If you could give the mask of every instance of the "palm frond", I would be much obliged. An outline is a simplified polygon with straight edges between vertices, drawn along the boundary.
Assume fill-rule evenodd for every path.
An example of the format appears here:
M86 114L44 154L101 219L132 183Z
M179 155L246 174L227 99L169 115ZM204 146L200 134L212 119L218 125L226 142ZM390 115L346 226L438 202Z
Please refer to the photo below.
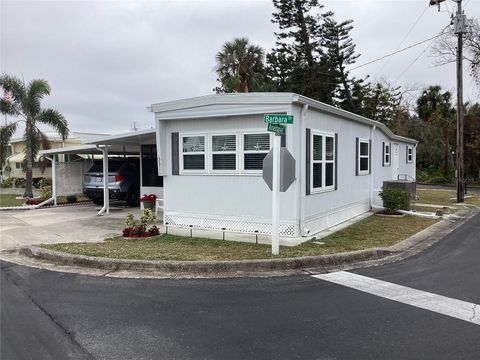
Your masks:
M22 80L16 76L5 74L0 75L0 85L4 91L7 91L11 93L13 98L13 102L21 103L25 95L25 87Z
M51 143L47 136L41 131L38 128L38 133L40 137L42 150L46 150L51 149ZM43 174L48 165L49 161L43 155L39 160L39 166L42 174Z
M64 116L58 111L53 109L45 109L40 111L40 113L37 118L37 121L52 127L61 135L64 140L68 137L69 131L68 127L68 123Z
M15 132L17 128L17 122L16 122L0 127L0 166L4 163L6 159L7 150L8 142L9 144L11 138Z

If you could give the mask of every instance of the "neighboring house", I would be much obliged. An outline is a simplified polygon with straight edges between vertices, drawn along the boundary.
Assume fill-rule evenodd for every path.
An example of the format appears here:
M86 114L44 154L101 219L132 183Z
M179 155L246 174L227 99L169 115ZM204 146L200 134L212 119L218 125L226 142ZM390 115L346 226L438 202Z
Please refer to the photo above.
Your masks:
M23 166L25 155L25 142L23 138L13 138L9 144L10 152L6 159L5 163L2 167L2 178L14 177L17 178L25 178L25 172ZM84 141L97 137L107 135L105 134L78 132L71 131L67 139L63 140L57 133L51 132L44 132L50 141L52 149L59 148L66 148L79 145ZM42 177L51 178L51 171L47 168L43 173L39 165L40 155L37 155L33 165L33 178ZM81 161L88 156L81 156L73 154L58 155L57 161L62 162L66 162ZM50 162L48 160L45 165L50 166Z
M221 94L154 104L148 109L155 114L158 174L163 176L164 222L171 226L266 234L271 233L271 192L262 179L262 161L272 146L273 134L266 131L263 114L289 114L294 116L294 124L288 125L283 143L296 160L296 181L280 197L280 232L281 236L296 237L310 235L371 210L373 206L382 204L378 196L384 181L402 177L415 179L416 141L395 135L383 124L293 93L249 93L245 94Z

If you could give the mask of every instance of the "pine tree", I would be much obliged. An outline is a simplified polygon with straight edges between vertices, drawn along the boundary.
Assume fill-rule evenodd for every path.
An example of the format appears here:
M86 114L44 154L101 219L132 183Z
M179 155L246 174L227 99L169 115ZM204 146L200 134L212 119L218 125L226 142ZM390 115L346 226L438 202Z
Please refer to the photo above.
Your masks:
M326 50L326 57L328 65L328 70L335 85L334 93L333 97L336 105L348 111L355 112L359 109L353 97L353 87L357 87L361 86L363 81L351 78L347 67L354 64L360 55L355 53L355 45L350 36L350 32L353 28L352 24L354 20L349 20L338 23L332 18L326 18L323 30L323 45Z
M328 103L332 103L332 82L328 73L328 66L322 45L323 22L334 14L330 12L321 15L322 6L316 0L272 0L277 11L273 15L272 22L278 24L280 31L275 33L277 39L276 43L277 47L267 56L268 72L271 79L276 83L278 91L292 91Z

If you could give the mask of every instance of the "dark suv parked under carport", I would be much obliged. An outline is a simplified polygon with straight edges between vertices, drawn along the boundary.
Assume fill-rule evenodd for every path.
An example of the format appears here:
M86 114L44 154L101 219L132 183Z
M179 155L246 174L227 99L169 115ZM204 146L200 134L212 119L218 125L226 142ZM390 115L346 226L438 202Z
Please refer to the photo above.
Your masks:
M108 161L108 171L109 169L108 179L109 197L115 199L125 201L131 206L138 206L140 197L140 170L138 158L110 158ZM95 160L94 163L84 176L83 194L89 198L96 204L103 204L103 160Z

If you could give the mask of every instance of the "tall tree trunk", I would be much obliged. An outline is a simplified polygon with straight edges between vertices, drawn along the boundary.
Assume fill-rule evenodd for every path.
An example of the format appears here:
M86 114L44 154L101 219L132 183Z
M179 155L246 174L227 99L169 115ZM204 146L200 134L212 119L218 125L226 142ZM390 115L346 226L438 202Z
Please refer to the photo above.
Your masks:
M33 167L32 146L31 141L32 131L31 124L29 124L27 119L26 132L27 136L26 137L26 177L25 186L24 197L33 198L33 188L32 177Z

